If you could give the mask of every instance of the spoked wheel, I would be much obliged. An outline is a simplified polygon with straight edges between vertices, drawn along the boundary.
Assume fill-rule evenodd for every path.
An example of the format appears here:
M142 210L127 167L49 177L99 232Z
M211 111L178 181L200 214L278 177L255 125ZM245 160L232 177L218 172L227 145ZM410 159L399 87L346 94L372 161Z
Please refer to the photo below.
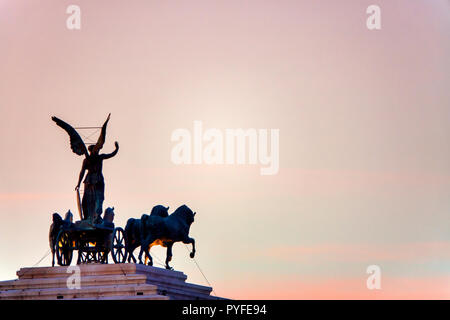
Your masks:
M104 264L107 264L108 262L108 252L104 251L100 251L96 252L96 262Z
M82 264L93 263L97 262L97 252L79 250L79 254L77 264Z
M95 245L85 241L79 241L78 246L78 257L77 264L84 264L93 263L97 262L97 253L95 250Z
M114 262L117 263L124 263L126 258L125 242L123 229L120 227L114 229L113 235L112 244L111 254Z
M56 251L57 261L60 266L67 266L71 264L73 253L73 249L71 245L70 237L67 231L65 231L61 230L58 235L57 238L56 242L57 246Z

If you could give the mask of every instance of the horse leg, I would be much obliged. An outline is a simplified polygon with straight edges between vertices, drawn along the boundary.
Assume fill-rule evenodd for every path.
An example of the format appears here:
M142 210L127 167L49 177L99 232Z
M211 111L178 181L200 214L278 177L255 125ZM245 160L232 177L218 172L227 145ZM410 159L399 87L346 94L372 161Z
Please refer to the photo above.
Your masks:
M130 257L133 261L133 263L136 263L137 261L134 255L134 253L133 253L136 248L135 246L131 251L130 254L129 261L130 263Z
M151 236L147 236L146 238L142 238L141 241L141 246L139 256L139 263L142 264L147 264L147 259L150 256L149 251L149 245L154 241ZM144 251L147 258L145 260L145 263L142 262L142 254L144 253ZM152 263L151 256L150 258L150 259Z
M148 245L147 245L144 250L145 250L146 257L149 259L149 263L148 264L149 266L153 266L153 262L152 258L150 254L150 248L152 248ZM154 241L150 242L151 243Z
M134 251L138 246L139 248L139 243L136 242L133 246L131 252L131 258L133 261L133 263L136 263L137 261L134 255Z
M149 252L149 248L150 244L155 240L151 238L148 238L141 241L141 247L138 259L140 264L143 264L142 259L142 255L145 251L146 259L148 258L150 260L149 265L153 265L152 257L151 256Z
M127 246L126 249L126 254L128 263L131 263L131 259L133 259L135 264L136 260L134 257L134 254L133 253L136 248L132 246Z
M125 254L124 261L125 263L128 259L128 263L130 263L130 247L126 239L125 241Z
M144 251L143 247L144 245L144 243L141 244L140 252L138 256L139 264L143 264L142 259L142 255Z
M172 267L170 267L169 262L171 261L172 257L172 252L173 242L171 242L167 244L167 248L166 261L165 260L166 265L166 269L172 270Z
M55 242L57 241L50 241L52 242L50 248L51 248L52 258L52 267L54 267L55 263L55 256L56 246Z
M183 243L187 244L192 243L192 252L190 253L190 257L193 258L194 258L196 250L195 249L195 240L192 238L187 237L184 241L183 239Z

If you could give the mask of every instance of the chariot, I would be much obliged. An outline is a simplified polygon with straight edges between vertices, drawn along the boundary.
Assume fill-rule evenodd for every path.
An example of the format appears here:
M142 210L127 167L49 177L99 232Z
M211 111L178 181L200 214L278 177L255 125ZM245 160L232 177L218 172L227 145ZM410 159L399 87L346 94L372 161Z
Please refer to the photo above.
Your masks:
M67 266L71 264L74 251L78 251L77 264L90 263L100 263L107 264L109 253L115 263L124 263L126 258L125 247L124 230L120 227L115 227L113 222L106 219L106 217L113 215L113 209L107 208L105 214L105 220L97 224L92 224L85 220L79 221L75 223L64 221L59 227L56 233L57 234L54 245L54 249L57 259L57 263L61 266Z

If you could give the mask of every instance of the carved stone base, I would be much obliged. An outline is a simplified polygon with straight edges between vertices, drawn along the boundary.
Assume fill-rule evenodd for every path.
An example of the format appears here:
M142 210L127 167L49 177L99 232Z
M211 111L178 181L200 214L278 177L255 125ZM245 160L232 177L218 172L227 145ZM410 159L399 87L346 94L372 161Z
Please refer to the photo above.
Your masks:
M80 288L73 288L75 281L67 283L68 278L74 279L74 273L68 272L67 267L51 267L21 268L17 273L19 279L7 281L0 281L0 299L40 299L44 300L61 299L67 300L72 299L92 300L99 299L115 299L151 300L186 299L190 300L203 299L221 299L210 295L212 288L204 286L186 283L187 276L182 272L136 264L94 264L80 265Z

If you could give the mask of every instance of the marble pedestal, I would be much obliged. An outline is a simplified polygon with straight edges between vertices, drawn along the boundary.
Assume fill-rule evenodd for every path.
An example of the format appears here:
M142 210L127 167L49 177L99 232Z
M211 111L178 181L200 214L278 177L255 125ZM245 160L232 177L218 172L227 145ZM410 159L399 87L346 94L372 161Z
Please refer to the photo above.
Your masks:
M142 300L202 300L219 299L210 295L212 288L186 282L187 276L181 272L137 264L127 264L89 264L79 265L80 277L79 288L73 288L74 280L68 285L68 277L74 277L73 271L69 272L68 267L48 267L22 268L17 272L18 280L0 281L0 300L8 299L23 300L35 299L50 300L54 299L71 300L79 299L84 300L119 300L123 299Z

